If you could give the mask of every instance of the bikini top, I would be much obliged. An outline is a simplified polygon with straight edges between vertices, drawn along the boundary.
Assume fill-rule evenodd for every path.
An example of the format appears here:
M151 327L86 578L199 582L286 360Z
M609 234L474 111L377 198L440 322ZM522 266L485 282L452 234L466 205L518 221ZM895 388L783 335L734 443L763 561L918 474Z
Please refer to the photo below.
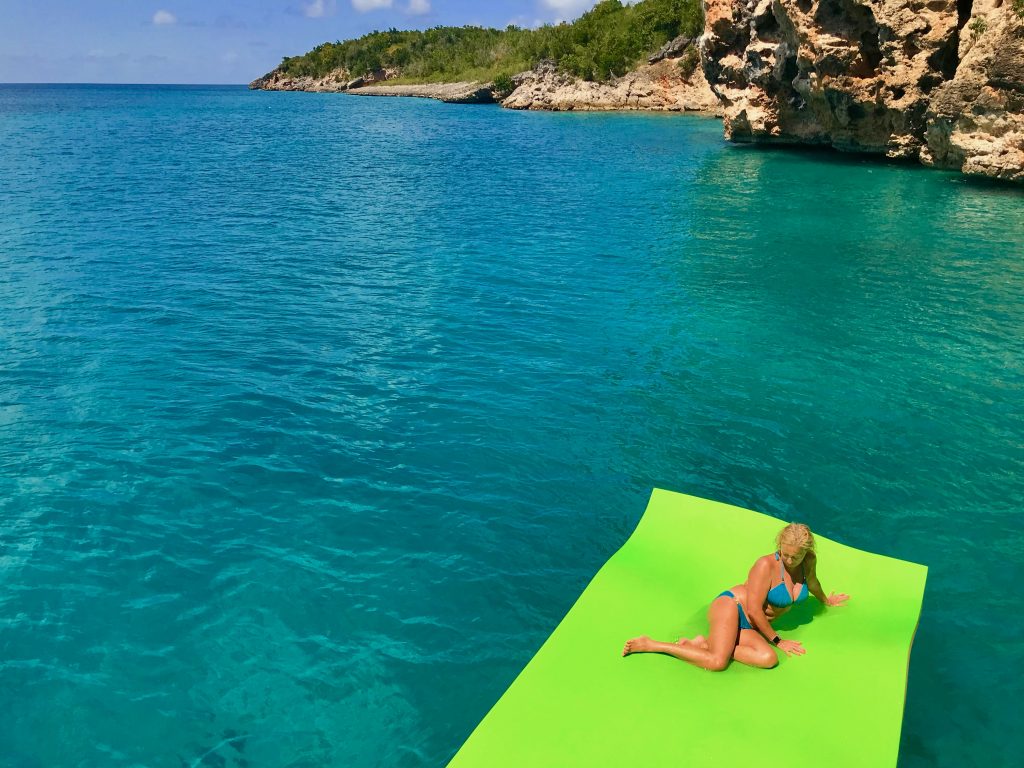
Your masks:
M799 594L795 600L793 600L790 592L785 583L785 577L784 566L781 560L778 552L775 552L775 559L780 563L780 576L781 582L767 592L767 602L774 607L782 607L801 602L807 599L808 595L808 589L806 581L804 577L804 565L801 566L801 579L803 583Z

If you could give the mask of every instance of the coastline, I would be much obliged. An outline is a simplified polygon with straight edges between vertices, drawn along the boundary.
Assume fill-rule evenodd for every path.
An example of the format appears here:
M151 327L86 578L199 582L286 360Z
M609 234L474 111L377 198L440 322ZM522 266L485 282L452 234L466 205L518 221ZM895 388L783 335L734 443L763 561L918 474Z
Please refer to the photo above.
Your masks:
M517 74L512 79L513 89L505 94L496 93L494 82L477 81L411 84L389 84L392 73L382 72L350 81L348 71L336 70L320 78L289 78L276 71L250 84L250 89L339 93L362 96L432 98L446 103L467 104L498 104L507 109L549 111L637 111L695 113L721 117L724 108L707 81L702 68L698 67L685 76L679 65L679 55L659 57L622 76L606 82L585 81L562 72L551 61L544 61L532 70Z
M820 0L748 3L737 0L706 0L703 4L704 32L697 40L680 35L626 75L599 83L568 74L553 60L540 61L534 69L506 78L500 95L490 82L386 85L402 74L382 61L381 68L358 75L341 67L318 77L290 77L281 66L250 84L250 88L433 98L450 103L497 103L509 109L560 111L645 111L702 113L722 117L724 138L733 144L827 146L842 152L879 156L1024 185L1024 7L1018 3L991 5L979 2L962 9L951 1L932 4L920 13L908 0L882 0L876 15L827 6ZM839 21L844 33L835 34Z
M341 91L351 95L362 96L405 97L435 99L446 103L465 104L493 104L498 102L494 95L493 84L475 81L465 82L414 84L370 85Z

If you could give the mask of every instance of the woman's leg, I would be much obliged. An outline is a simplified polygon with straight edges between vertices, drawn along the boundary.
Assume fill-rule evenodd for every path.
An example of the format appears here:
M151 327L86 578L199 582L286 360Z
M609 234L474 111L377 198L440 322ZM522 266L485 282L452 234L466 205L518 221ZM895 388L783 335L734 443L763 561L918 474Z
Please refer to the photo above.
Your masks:
M751 666L768 669L774 668L778 663L777 654L762 636L754 630L745 630L740 630L740 638L733 652L732 659ZM709 650L709 645L706 638L700 634L692 638L682 637L677 641L677 645L691 645Z
M742 629L740 633L739 641L733 652L732 659L751 666L767 669L774 668L778 663L778 656L773 646L758 632L752 629Z
M720 671L726 668L736 646L738 627L738 613L735 602L726 596L715 598L710 607L708 614L710 628L706 648L690 644L683 644L655 641L648 637L643 636L627 641L623 650L623 656L635 653L650 652L663 653L712 671Z

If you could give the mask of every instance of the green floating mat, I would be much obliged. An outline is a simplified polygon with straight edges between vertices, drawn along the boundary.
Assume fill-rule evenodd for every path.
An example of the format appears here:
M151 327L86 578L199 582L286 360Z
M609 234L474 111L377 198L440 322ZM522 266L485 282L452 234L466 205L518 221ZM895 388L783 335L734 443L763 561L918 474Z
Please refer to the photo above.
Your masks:
M786 764L842 766L894 766L897 761L910 650L920 612L927 570L924 566L863 552L817 536L818 573L823 589L852 595L846 607L826 609L813 597L775 622L781 636L802 641L808 653L801 657L780 656L780 665L772 670L755 669L733 662L725 672L712 673L662 654L619 655L626 639L643 634L669 641L707 631L706 611L715 595L743 581L756 558L774 551L774 538L783 525L775 518L724 504L655 489L644 517L625 545L600 570L561 623L453 758L449 768L623 767L738 766L781 757Z

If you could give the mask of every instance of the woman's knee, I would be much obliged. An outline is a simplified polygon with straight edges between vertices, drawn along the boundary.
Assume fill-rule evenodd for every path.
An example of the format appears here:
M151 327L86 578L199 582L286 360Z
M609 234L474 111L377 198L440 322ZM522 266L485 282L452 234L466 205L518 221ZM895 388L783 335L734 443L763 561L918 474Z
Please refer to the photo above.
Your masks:
M710 660L706 668L710 671L724 671L728 665L729 659L725 656L714 655Z
M766 649L759 653L756 662L757 666L766 669L772 669L778 665L778 658L775 652L771 650Z

